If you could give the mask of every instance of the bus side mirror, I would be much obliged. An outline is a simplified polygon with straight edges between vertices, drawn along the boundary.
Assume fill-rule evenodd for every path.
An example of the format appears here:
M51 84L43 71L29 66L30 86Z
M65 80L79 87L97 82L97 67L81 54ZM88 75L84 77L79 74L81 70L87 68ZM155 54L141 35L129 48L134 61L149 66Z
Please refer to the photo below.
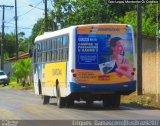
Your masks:
M32 57L33 51L31 48L29 51L29 57Z

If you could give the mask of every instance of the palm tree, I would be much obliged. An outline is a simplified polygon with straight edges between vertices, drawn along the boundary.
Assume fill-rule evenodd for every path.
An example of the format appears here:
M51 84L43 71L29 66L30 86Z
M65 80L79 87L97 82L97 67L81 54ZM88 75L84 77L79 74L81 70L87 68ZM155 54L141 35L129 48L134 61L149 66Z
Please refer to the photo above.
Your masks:
M32 70L32 62L30 58L26 58L28 59L21 59L13 63L12 66L14 68L13 77L14 75L17 79L22 81L24 87L27 81L27 78L30 74Z

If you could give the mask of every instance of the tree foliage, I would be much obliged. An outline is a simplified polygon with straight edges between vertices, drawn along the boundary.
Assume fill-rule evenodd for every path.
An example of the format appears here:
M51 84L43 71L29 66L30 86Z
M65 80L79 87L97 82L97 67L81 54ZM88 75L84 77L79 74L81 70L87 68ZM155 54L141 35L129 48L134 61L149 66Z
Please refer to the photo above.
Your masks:
M28 59L21 59L13 63L12 62L12 66L14 69L13 76L18 79L24 79L22 80L27 81L27 78L30 74L32 70L32 62L30 58L26 58Z
M4 59L7 59L15 56L16 54L15 55L16 51L16 47L15 49L16 45L16 41L15 43L16 39L16 35L12 33L10 34L5 34L4 49ZM25 33L24 32L20 32L18 35L19 51L19 55L23 54L28 52L28 45L30 40L24 37L25 35ZM0 32L0 38L2 38L2 34ZM0 44L1 46L2 39L0 39ZM1 53L1 49L0 47L0 51Z
M158 11L158 14L156 9L158 5L154 4L149 4L145 6L143 6L142 11L142 34L145 36L152 37L156 37L157 28L157 18L160 17L160 11ZM118 20L119 23L125 23L130 24L134 27L135 33L137 29L137 11L129 11L131 12L126 12L125 16L124 17L120 17ZM160 24L158 24L159 27L160 25Z
M136 31L137 23L137 4L110 4L108 1L110 0L50 0L52 4L53 8L50 10L48 23L49 25L49 30L52 31L57 30L59 25L63 28L75 25L85 24L100 23L124 23L133 25L133 26ZM157 10L157 4L144 4L143 7L143 23L142 30L143 35L154 37L155 37L156 32L157 14L156 16ZM44 22L44 18L38 20L34 27L32 31L32 35L30 38L32 42L32 44L34 40L37 35L43 34L44 30L45 23ZM160 11L159 9L158 16L159 18L160 16Z
M12 33L10 34L6 34L5 36L4 49L4 55L5 57L4 56L5 59L11 57L13 57L15 54L15 40L16 36ZM0 44L2 42L0 39Z

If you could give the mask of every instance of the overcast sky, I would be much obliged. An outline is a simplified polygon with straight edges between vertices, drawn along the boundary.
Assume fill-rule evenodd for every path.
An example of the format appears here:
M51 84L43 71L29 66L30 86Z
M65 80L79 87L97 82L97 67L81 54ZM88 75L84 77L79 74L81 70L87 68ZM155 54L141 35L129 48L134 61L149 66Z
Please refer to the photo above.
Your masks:
M29 6L30 5L37 6L35 7L44 9L44 5L43 0L17 0L17 6L18 24L18 32L22 32L21 31L25 32L25 37L27 37L31 35L31 29L36 22L39 18L44 17L44 11L39 9L34 8ZM15 8L7 8L9 7L5 8L5 33L9 33L13 32L14 34L15 30L15 23L14 19L15 13ZM15 6L15 0L0 0L0 5L4 5ZM0 31L1 33L2 19L2 8L0 8ZM51 6L51 2L49 0L48 2L48 8L52 7Z

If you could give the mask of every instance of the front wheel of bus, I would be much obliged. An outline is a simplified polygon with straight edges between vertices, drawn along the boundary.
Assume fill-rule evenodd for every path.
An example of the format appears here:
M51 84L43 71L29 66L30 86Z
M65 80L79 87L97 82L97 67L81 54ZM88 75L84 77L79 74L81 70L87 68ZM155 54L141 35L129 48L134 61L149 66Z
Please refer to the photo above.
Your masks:
M56 90L57 90L57 105L60 109L61 108L65 106L64 98L61 97L60 88L58 83Z
M44 106L45 104L49 104L50 98L50 96L43 95L42 97L43 101Z

